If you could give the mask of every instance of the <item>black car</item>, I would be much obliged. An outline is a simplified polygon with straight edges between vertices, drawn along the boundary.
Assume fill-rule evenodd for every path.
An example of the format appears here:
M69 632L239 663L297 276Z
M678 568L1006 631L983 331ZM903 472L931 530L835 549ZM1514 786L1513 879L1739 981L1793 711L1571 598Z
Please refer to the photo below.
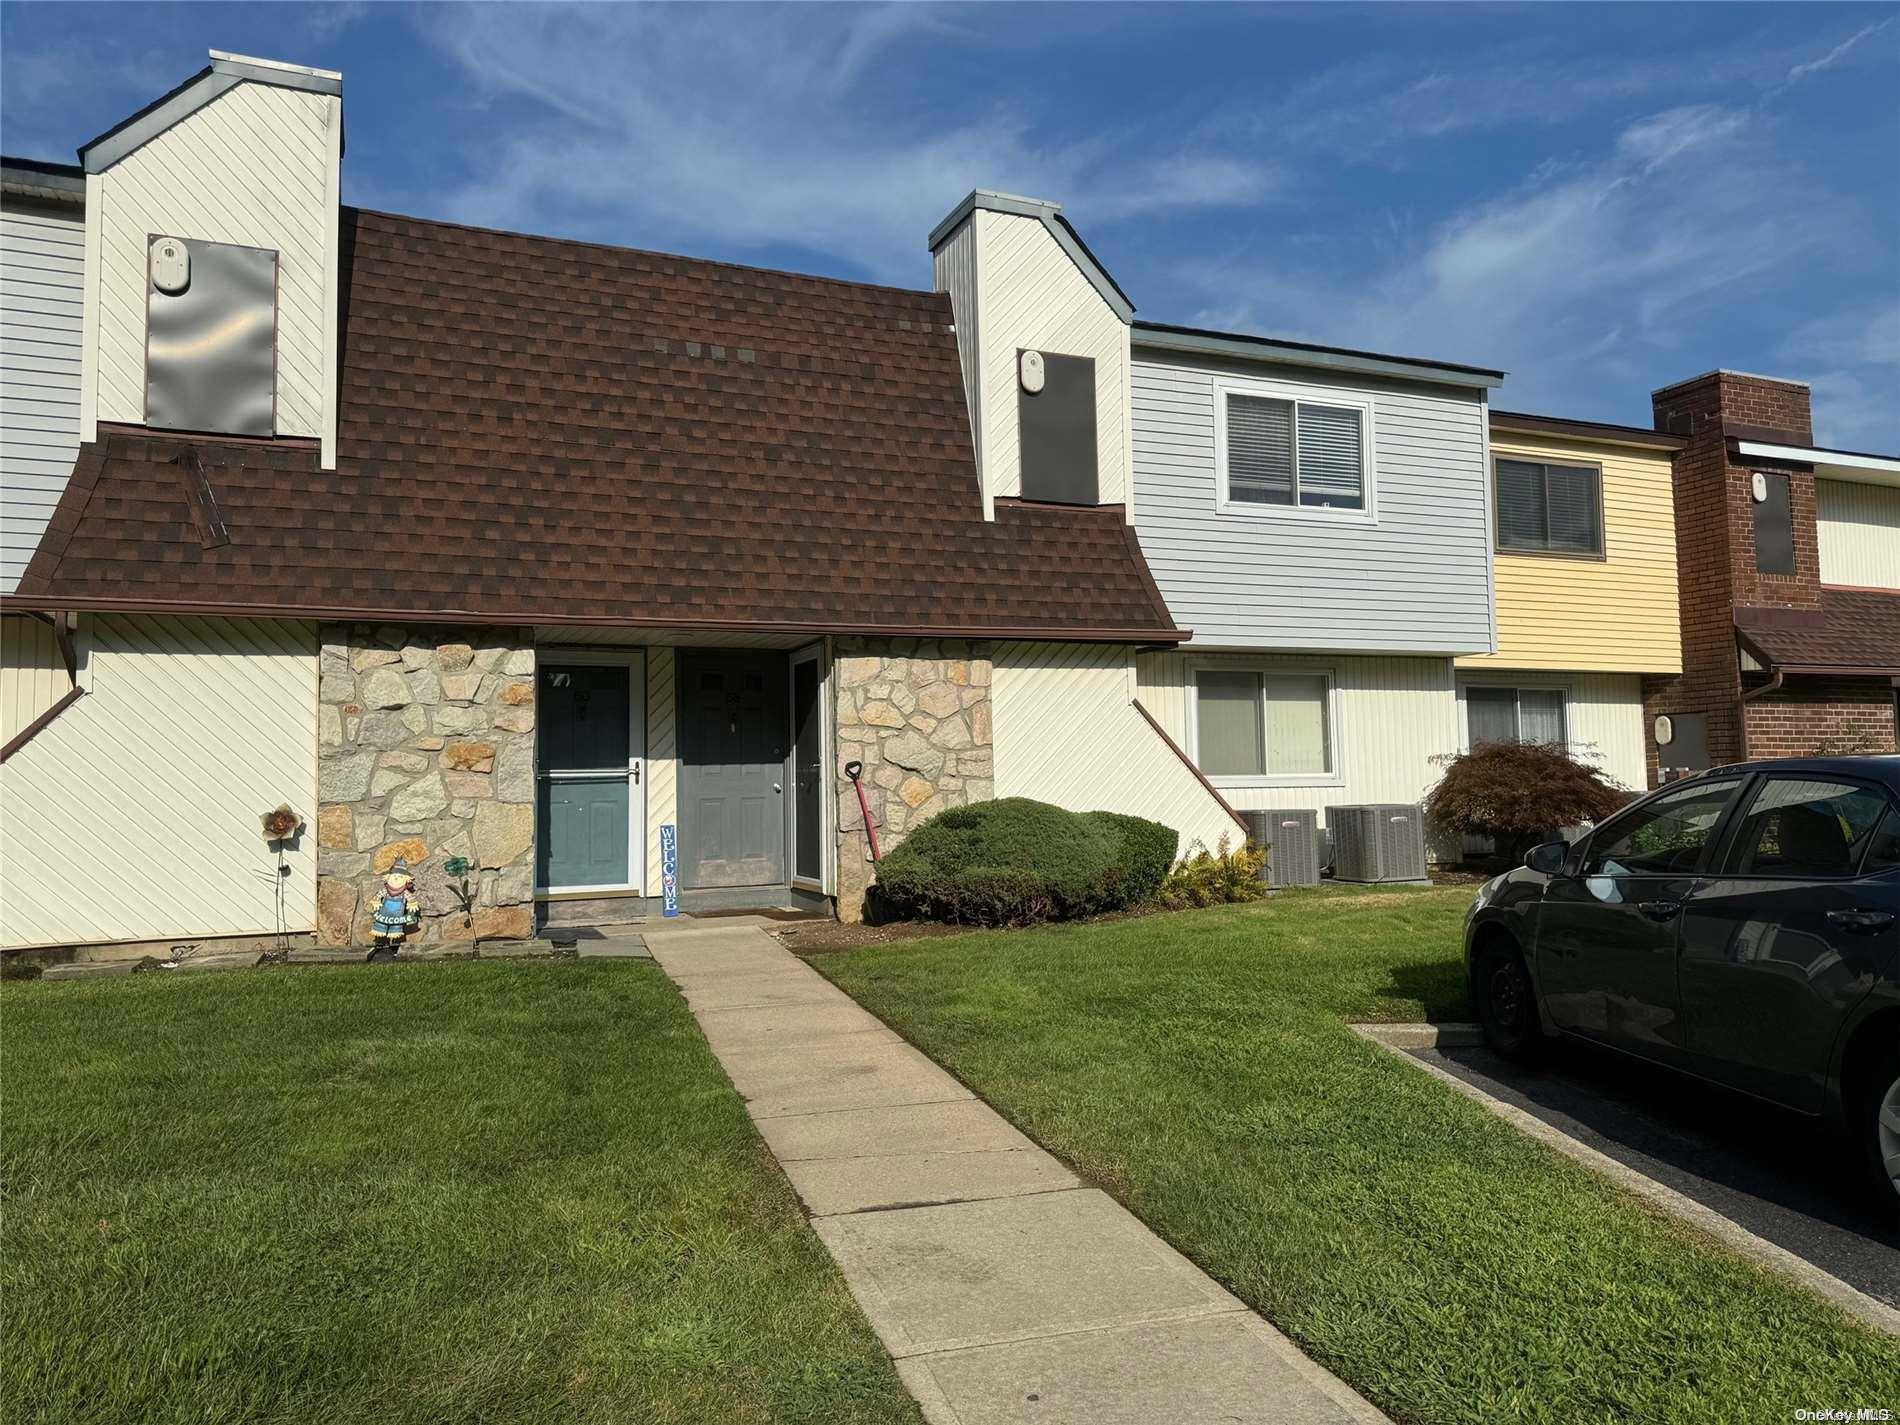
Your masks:
M1772 760L1719 768L1671 784L1630 804L1573 844L1557 840L1532 849L1523 865L1482 886L1465 928L1467 972L1486 1041L1496 1053L1520 1061L1536 1058L1552 1037L1575 1036L1831 1121L1851 1135L1900 1204L1900 756Z

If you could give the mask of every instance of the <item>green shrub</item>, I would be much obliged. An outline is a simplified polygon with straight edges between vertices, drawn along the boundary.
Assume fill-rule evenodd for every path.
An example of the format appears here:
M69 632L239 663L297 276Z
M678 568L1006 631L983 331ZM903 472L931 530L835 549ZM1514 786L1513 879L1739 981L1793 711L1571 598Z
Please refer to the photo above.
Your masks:
M1131 815L1098 811L1085 814L1086 818L1097 821L1111 828L1119 838L1121 846L1121 864L1125 879L1119 891L1121 905L1140 905L1154 900L1173 864L1180 837L1175 830L1160 823Z
M1250 842L1232 851L1225 837L1214 854L1203 848L1174 867L1161 885L1157 899L1167 909L1180 909L1259 900L1265 895L1265 885L1259 878L1268 856L1267 850Z
M1108 813L1077 813L1025 798L1008 798L949 809L923 824L879 864L876 889L879 910L901 916L987 926L1018 925L1097 914L1147 900L1159 889L1178 838L1173 830L1143 819Z

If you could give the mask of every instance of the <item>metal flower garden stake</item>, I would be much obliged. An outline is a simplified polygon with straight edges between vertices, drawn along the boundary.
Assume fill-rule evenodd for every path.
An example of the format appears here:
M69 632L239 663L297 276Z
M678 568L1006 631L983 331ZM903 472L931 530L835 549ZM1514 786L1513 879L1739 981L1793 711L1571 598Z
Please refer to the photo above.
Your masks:
M280 955L289 951L287 916L287 884L290 873L286 855L286 844L300 835L305 825L303 818L286 803L260 817L262 835L275 854L274 895L276 950Z
M479 872L479 866L468 857L458 856L447 859L443 866L447 875L460 878L454 889L461 903L464 916L464 925L471 930L471 950L478 949L479 937L472 933L474 904L477 893L475 877Z

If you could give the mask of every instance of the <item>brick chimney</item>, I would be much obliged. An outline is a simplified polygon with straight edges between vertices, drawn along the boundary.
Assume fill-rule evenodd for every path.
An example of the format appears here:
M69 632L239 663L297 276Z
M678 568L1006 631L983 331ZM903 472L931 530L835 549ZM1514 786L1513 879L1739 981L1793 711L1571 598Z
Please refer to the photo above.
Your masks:
M1679 677L1645 683L1652 778L1661 758L1654 742L1654 717L1660 713L1706 717L1708 761L1719 765L1745 756L1741 708L1743 673L1735 635L1734 609L1739 606L1818 612L1821 604L1814 479L1811 470L1738 457L1732 444L1739 439L1805 447L1812 444L1809 387L1803 382L1717 370L1653 392L1654 427L1689 438L1689 446L1675 457L1673 478L1684 671ZM1760 475L1765 499L1756 499L1756 476Z

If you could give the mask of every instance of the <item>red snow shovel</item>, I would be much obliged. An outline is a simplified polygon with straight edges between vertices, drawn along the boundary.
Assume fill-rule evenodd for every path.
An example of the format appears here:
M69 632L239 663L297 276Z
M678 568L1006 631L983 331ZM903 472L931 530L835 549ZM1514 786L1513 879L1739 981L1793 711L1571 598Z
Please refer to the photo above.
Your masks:
M862 769L862 762L855 760L845 763L844 772L854 785L870 847L871 858L874 863L881 860L880 850L871 816L869 812L867 799L861 783Z

